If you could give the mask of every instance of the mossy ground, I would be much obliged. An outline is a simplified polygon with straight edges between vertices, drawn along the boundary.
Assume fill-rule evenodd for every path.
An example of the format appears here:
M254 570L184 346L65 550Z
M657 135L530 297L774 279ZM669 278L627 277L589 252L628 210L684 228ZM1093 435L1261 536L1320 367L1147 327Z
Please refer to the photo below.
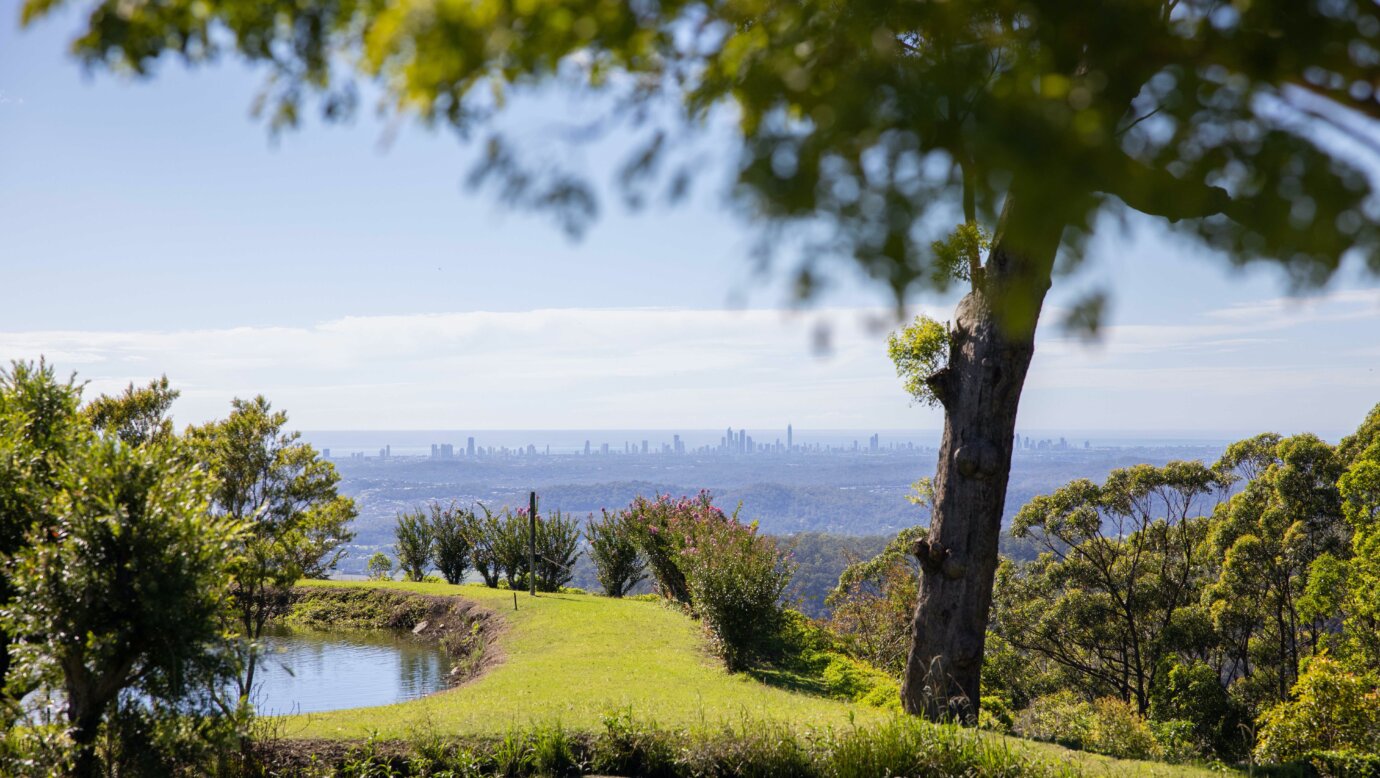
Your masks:
M519 592L515 611L513 592L472 585L390 582L303 582L307 586L377 587L433 595L465 597L496 613L506 623L491 651L498 659L482 676L460 687L401 704L294 716L280 720L279 735L292 739L352 739L409 740L437 735L457 738L495 736L539 726L557 725L574 732L601 732L607 717L620 711L660 729L742 730L760 722L788 725L796 732L842 731L879 725L896 714L879 709L766 685L746 674L727 674L709 653L699 627L691 618L655 602L616 599L574 593L544 594L534 598ZM1045 744L991 735L993 743L1046 763L1096 775L1205 776L1215 774L1203 768L1115 760Z

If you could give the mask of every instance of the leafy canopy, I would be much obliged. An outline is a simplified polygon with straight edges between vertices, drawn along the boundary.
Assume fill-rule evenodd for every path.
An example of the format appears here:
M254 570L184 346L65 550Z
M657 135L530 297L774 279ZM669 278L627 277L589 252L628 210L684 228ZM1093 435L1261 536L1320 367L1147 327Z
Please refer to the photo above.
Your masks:
M903 379L905 391L912 397L912 401L934 407L941 404L941 399L935 392L935 382L931 381L948 363L950 344L950 336L946 325L923 315L917 317L910 325L889 334L887 341L888 356L895 365L898 377Z
M703 129L717 110L736 119L735 193L786 245L801 248L801 290L809 291L812 265L822 256L849 256L896 293L945 288L966 271L954 272L953 224L965 225L969 249L1012 191L1030 195L1042 225L1014 218L992 242L1033 240L1058 223L1070 268L1100 214L1149 213L1238 262L1266 259L1285 267L1299 284L1321 282L1351 250L1380 272L1380 221L1360 159L1380 149L1364 118L1380 117L1373 76L1380 56L1380 7L1362 0L1271 0L1226 4L1213 0L954 0L922 3L731 0L457 2L329 0L25 0L22 19L28 24L65 5L83 8L88 22L72 47L87 64L147 74L165 54L196 65L233 52L271 74L261 102L275 127L294 125L314 97L330 119L349 116L358 103L360 79L381 87L385 107L470 134L487 132L476 182L493 181L506 201L551 208L574 230L597 212L596 190L565 154L517 153L494 117L517 95L549 85L607 96L607 118L567 135L596 139L617 127L638 137L616 179L634 197L655 183L678 195L703 165L673 133ZM1044 282L1036 272L988 290L999 311L1033 317ZM1085 325L1095 324L1101 298L1095 293L1072 312ZM970 255L966 273L975 287L981 283L981 259Z

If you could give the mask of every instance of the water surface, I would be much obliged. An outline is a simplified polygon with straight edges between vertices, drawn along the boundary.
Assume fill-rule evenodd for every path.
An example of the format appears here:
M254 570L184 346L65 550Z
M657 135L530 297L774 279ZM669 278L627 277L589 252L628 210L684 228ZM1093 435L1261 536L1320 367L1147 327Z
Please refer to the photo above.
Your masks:
M441 649L433 643L389 631L322 631L270 626L264 637L266 648L255 679L254 701L258 712L271 715L316 712L348 708L390 704L421 697L444 688L448 665Z

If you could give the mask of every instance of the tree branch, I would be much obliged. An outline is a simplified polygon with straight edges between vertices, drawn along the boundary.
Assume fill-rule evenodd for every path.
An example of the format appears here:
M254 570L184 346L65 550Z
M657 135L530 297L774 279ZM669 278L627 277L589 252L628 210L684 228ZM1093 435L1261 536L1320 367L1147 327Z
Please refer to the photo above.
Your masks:
M1185 219L1204 218L1221 214L1234 218L1235 205L1227 191L1223 188L1178 178L1165 171L1150 167L1122 154L1117 154L1118 158L1106 167L1106 174L1099 191L1116 196L1133 209L1149 215L1160 216L1174 222Z

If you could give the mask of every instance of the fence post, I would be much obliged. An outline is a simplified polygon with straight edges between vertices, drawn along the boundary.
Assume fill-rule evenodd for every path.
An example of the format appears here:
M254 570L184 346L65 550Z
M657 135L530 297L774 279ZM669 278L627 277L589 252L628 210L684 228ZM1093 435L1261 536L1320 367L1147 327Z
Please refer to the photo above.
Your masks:
M536 577L537 573L536 560L536 546L535 539L537 524L537 493L533 490L530 494L529 521L529 536L528 540L529 550L529 595L535 597L536 593Z

